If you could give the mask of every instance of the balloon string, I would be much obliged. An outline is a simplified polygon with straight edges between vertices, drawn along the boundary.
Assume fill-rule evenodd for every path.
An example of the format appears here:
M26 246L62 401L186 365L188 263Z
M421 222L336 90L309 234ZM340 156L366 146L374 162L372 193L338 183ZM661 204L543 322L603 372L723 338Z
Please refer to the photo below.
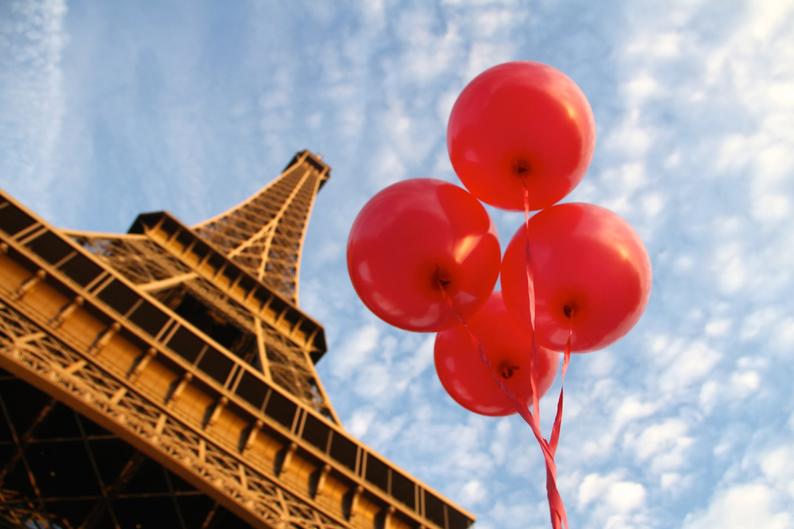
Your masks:
M536 421L538 429L540 429L540 414L539 399L535 381L534 372L535 364L538 354L538 350L535 333L535 304L534 281L530 266L529 220L530 218L529 189L525 178L522 179L523 187L524 220L525 240L525 258L526 264L525 268L530 317L531 343L530 366L530 384L532 395L532 404L534 412L534 420Z
M533 331L535 327L535 303L534 282L531 270L529 266L530 261L529 226L530 216L529 189L525 180L523 180L524 186L523 202L524 208L525 250L527 285L529 301L530 325Z
M532 333L532 348L530 366L530 378L533 397L533 405L536 420L540 422L540 410L534 380L534 362L537 357L538 351L535 333L536 311L534 279L530 265L531 250L530 245L530 199L529 188L526 178L522 178L523 193L525 244L525 267L530 317L530 326ZM569 319L569 330L565 348L561 372L561 385L550 443L552 456L556 455L556 449L558 444L562 420L564 396L564 384L565 376L569 364L572 344L573 324L573 311L569 310L566 314Z
M569 365L572 345L572 337L573 333L572 322L573 314L570 318L569 332L564 352L561 373L561 382L560 393L558 399L557 408L550 441L550 446L552 455L556 455L556 451L559 439L563 412L564 388L565 376Z
M556 452L560 435L563 412L564 390L565 376L569 365L571 353L573 329L572 324L573 313L569 317L569 330L564 351L561 372L561 382L560 393L558 397L557 406L551 437L549 443L549 448L552 458L556 457ZM549 500L550 510L550 514L553 528L556 529L563 526L567 529L568 527L567 517L563 503L556 486L556 466L550 469L547 464L547 492ZM559 497L559 503L555 502L553 497ZM553 483L553 489L549 488L549 483Z
M525 402L521 401L507 386L504 379L498 375L486 353L483 345L474 333L466 319L449 297L443 285L438 284L443 298L450 308L465 331L470 341L475 347L478 352L480 361L486 366L489 374L503 393L511 402L519 414L530 427L541 449L544 458L546 469L546 485L552 529L569 529L564 503L557 487L555 455L556 446L553 450L548 441L543 437L539 422L536 417L538 408L534 381L530 372L533 395L533 404L536 414L532 413ZM555 419L556 436L552 434L553 439L558 439L561 420L562 404L558 401L557 411L558 415ZM570 355L570 337L569 335L569 345L566 349L566 360ZM563 375L567 367L567 359L563 366Z
M548 448L544 448L544 459L546 459L547 479L547 489L552 527L557 529L561 526L568 527L567 516L562 499L558 491L556 483L556 465L555 458L560 434L563 410L565 374L569 365L572 336L572 319L569 328L569 334L565 349L561 374L561 386L550 442L541 438ZM534 370L536 361L538 357L538 347L536 337L536 300L534 284L534 279L530 265L531 259L530 234L530 197L528 181L523 177L523 203L525 242L524 248L525 254L525 268L529 311L530 315L529 322L532 336L530 362L530 382L532 393L534 416L526 410L534 425L530 424L537 437L540 432L540 413L539 398L535 382Z

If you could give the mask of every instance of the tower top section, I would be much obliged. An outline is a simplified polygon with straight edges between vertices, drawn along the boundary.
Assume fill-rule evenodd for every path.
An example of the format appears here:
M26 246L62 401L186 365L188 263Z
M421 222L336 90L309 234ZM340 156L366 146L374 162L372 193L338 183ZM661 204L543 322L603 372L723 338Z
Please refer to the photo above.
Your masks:
M281 173L265 187L241 203L220 214L194 226L194 231L237 264L284 298L296 305L298 300L300 262L307 223L318 191L330 176L330 167L317 155L305 149L297 153Z

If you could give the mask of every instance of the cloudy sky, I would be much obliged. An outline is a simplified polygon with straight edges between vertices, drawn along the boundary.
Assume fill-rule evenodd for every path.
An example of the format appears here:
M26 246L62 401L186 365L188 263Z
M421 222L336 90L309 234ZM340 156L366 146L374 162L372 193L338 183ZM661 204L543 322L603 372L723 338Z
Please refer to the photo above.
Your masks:
M0 0L0 185L58 226L124 232L138 212L165 209L192 224L249 196L280 171L295 151L305 148L321 153L333 169L332 178L320 195L307 238L301 280L301 306L325 325L331 348L318 369L346 428L400 465L476 513L479 529L547 528L543 463L528 428L517 417L494 419L470 415L445 396L432 367L432 336L398 331L375 319L356 298L343 265L347 232L358 209L379 189L400 179L424 176L455 180L445 149L445 123L456 94L479 71L506 60L526 59L550 63L570 75L589 97L599 130L594 161L583 182L567 200L591 201L615 210L635 226L648 247L655 273L651 300L645 316L629 336L607 350L574 357L570 372L564 430L558 457L561 489L573 528L785 529L794 527L794 75L794 3L782 0L598 1L522 1L198 2L177 0L134 2ZM504 242L518 226L522 215L491 210ZM548 397L541 406L547 431L554 402Z

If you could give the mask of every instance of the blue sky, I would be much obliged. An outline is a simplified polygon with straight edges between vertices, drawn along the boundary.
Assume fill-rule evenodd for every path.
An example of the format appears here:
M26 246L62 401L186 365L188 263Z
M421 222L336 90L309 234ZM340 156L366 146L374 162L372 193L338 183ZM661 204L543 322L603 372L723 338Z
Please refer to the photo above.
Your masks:
M322 154L334 171L318 200L306 242L301 281L301 306L324 324L331 348L318 369L347 430L478 515L478 529L547 528L543 462L527 427L517 418L492 419L468 414L444 394L432 367L432 336L394 330L371 315L355 297L343 264L347 233L357 210L381 187L404 178L427 176L455 181L445 149L446 118L457 93L479 71L506 60L525 59L551 63L577 81L592 103L598 131L594 162L582 183L567 200L591 201L621 213L643 237L654 266L653 292L645 317L627 337L610 349L572 358L559 460L560 488L574 528L786 529L794 526L794 218L794 4L789 1L692 0L677 2L491 1L363 2L111 2L2 0L0 4L0 185L60 227L124 232L139 211L167 209L188 223L197 222L247 197L278 173L294 152L306 147ZM521 222L521 215L491 210L504 244ZM547 431L554 398L541 404Z

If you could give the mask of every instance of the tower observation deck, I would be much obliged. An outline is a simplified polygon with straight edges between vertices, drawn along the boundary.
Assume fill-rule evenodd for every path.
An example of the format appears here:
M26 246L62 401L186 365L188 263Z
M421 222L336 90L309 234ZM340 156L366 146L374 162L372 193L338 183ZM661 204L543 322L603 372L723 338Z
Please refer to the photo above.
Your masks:
M327 350L322 326L297 307L299 268L308 219L318 192L329 176L330 168L313 152L299 151L279 176L243 203L191 228L166 212L141 214L126 234L102 234L56 229L0 190L0 528L231 529L247 527L277 529L465 529L475 521L470 514L348 434L341 425L314 367Z

